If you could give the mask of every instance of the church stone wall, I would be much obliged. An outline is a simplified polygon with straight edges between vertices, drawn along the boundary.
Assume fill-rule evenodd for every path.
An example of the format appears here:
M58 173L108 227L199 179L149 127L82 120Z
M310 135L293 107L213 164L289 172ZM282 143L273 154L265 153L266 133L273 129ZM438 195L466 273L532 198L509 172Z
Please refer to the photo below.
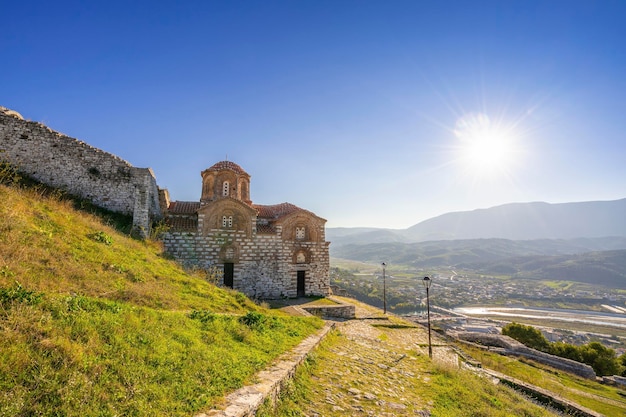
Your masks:
M24 120L15 113L0 106L0 160L10 163L18 168L23 173L45 184L65 190L69 193L91 201L98 206L116 212L132 215L134 232L144 238L148 233L151 219L160 218L159 192L153 172L148 168L137 168L120 158L53 130L40 123Z
M212 229L203 235L192 232L179 232L171 231L165 234L163 238L166 251L188 267L210 268L215 266L222 268L225 262L232 262L234 266L234 278L233 287L254 298L297 297L297 271L305 271L306 275L305 286L305 294L311 295L325 296L329 294L329 259L327 242L301 242L283 241L281 234L282 230L279 226L275 234L261 234L253 230L252 236L248 237L245 232L229 231L222 229ZM306 249L310 258L307 263L294 264L295 251ZM232 249L232 259L224 258L225 252Z

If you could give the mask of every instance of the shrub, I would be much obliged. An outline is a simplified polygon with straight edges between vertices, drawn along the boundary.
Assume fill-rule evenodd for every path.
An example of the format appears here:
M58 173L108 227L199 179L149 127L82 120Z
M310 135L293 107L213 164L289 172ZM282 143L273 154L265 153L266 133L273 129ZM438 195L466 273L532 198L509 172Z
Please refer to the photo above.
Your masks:
M215 320L218 316L214 313L208 310L194 310L190 313L189 313L188 317L194 320L198 320L203 323L209 322Z
M621 369L620 364L614 350L603 346L600 342L593 342L579 347L574 345L559 342L555 343L548 342L539 330L531 326L527 326L515 323L510 323L503 327L502 334L509 336L529 347L561 357L584 363L592 367L598 376L613 375L619 373Z
M240 322L245 325L252 329L259 330L263 330L265 326L267 320L266 316L261 313L250 311L239 319Z
M22 179L17 169L12 165L6 162L0 162L0 184L11 185L19 184Z
M43 293L38 293L34 291L25 290L20 283L16 281L14 286L11 288L0 288L0 305L7 307L14 302L25 303L23 304L34 305L39 303L43 297Z
M583 362L593 367L594 370L598 376L602 376L618 374L620 370L620 367L614 350L606 347L598 342L591 342L586 345L580 347L581 355L583 359Z
M150 229L150 234L149 238L152 240L156 241L160 239L161 238L163 234L167 233L170 229L170 227L165 220L160 220L162 221L154 222L152 225Z
M511 322L502 328L502 334L510 337L531 348L545 352L549 352L550 348L550 343L539 330L531 326L527 326L513 322Z
M92 233L88 235L89 238L97 242L103 243L109 246L112 245L113 241L112 237L104 232L102 231L97 231L99 232Z

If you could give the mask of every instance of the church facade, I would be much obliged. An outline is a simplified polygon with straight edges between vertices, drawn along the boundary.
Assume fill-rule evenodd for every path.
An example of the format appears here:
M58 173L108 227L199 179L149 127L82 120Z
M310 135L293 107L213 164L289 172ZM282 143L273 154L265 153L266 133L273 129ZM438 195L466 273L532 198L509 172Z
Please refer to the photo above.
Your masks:
M325 220L311 212L289 203L270 205L254 204L250 198L250 176L238 165L230 161L220 161L202 172L202 193L198 202L167 201L166 221L169 227L163 238L166 251L187 266L217 271L219 284L241 291L252 298L265 298L298 297L312 295L325 296L330 294L329 257L329 243L325 239Z

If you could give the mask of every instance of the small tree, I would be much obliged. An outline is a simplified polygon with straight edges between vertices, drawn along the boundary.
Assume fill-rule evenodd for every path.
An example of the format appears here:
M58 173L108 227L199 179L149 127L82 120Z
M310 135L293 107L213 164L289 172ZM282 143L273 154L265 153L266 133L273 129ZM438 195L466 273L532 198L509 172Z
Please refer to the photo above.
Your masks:
M548 341L539 330L531 326L527 326L513 322L503 327L502 334L510 337L531 348L546 352L550 352L550 344Z
M620 366L614 350L606 347L598 342L592 342L586 345L585 345L580 348L583 362L593 367L594 370L598 376L614 375L619 373L620 369Z
M571 344L560 342L551 344L551 353L557 356L577 361L578 362L583 362L583 359L581 355L581 351L579 347Z
M624 353L619 357L619 361L622 367L622 371L621 375L626 377L626 353Z

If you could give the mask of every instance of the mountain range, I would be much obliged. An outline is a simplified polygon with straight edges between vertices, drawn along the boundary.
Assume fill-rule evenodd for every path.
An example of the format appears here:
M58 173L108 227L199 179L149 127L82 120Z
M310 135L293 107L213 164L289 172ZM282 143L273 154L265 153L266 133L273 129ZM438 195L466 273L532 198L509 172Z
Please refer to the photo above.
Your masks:
M487 239L494 238L514 240L558 239L594 238L616 236L626 237L626 198L620 200L579 202L552 204L544 202L512 203L484 209L447 213L421 222L405 229L361 228L327 228L327 240L332 242L331 249L348 244L392 243L408 243L445 240L476 239Z
M611 201L603 201L557 204L539 203L514 203L491 208L445 214L422 222L403 230L364 228L327 229L327 239L331 241L331 257L378 264L382 261L411 268L424 269L447 267L489 275L505 275L522 278L552 279L578 281L618 288L626 288L626 199Z

